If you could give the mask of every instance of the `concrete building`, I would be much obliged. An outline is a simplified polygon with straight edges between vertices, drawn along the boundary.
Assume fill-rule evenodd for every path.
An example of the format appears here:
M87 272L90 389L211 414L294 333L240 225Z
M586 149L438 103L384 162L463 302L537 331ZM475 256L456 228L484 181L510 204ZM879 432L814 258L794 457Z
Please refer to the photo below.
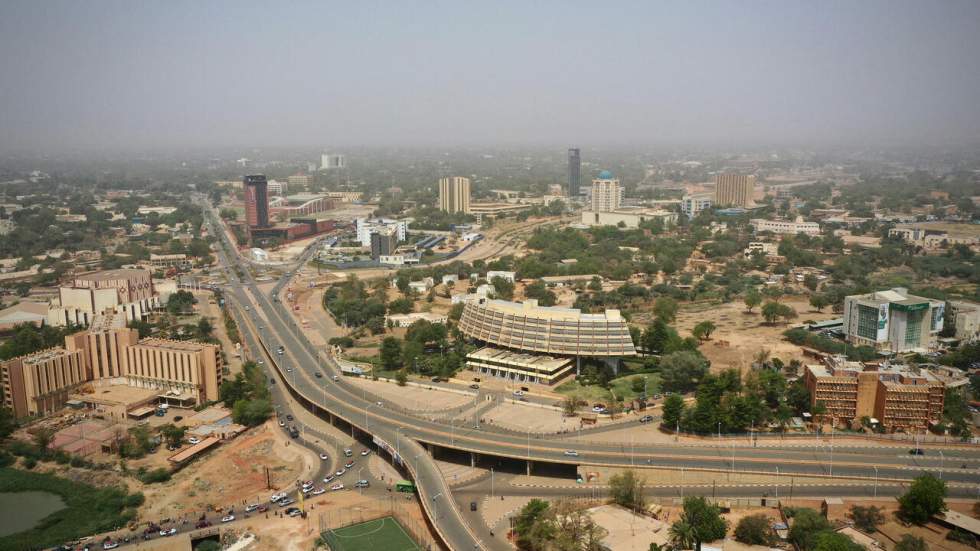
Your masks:
M409 327L416 322L422 320L435 324L436 323L447 324L449 318L444 314L440 314L428 312L423 312L419 313L399 314L386 315L386 324L393 327L404 328Z
M965 341L972 341L980 338L980 304L966 301L950 301L949 305L951 306L955 325L955 331L954 338Z
M581 216L581 223L590 226L617 226L621 224L628 228L637 228L642 223L646 221L659 220L665 229L677 223L678 213L659 209L650 209L639 207L631 208L621 208L617 210L604 212L582 211Z
M270 212L283 220L299 216L307 216L318 213L328 211L336 207L334 200L325 194L311 193L304 192L283 197L270 207Z
M363 247L371 247L371 234L391 228L395 228L397 240L402 243L407 239L409 222L405 220L384 219L386 218L374 219L359 218L355 220L356 238Z
M923 351L935 348L937 335L943 329L945 302L911 295L903 287L889 290L845 297L844 308L844 331L846 340L852 344L872 346L878 351L895 353L911 351Z
M872 424L879 423L886 431L927 429L930 423L941 421L946 385L936 376L927 370L913 369L903 366L864 367L861 363L839 360L826 365L808 365L805 370L804 381L811 396L811 407L821 402L827 410L821 420L859 425L864 417L870 418Z
M486 273L486 282L492 282L496 278L501 278L513 284L516 280L516 272L512 271L495 271L491 270Z
M714 193L700 193L698 194L686 195L682 197L681 204L681 211L689 218L694 218L702 211L710 209L714 202Z
M591 210L596 213L617 211L622 203L624 195L624 190L618 179L615 179L610 171L604 170L592 181L591 194Z
M265 228L270 226L269 217L267 181L265 175L250 175L243 178L243 186L245 198L245 219L246 223L249 228Z
M750 242L743 252L743 256L746 258L750 258L757 254L761 254L767 257L778 255L778 246L776 243L758 242Z
M287 183L289 187L295 191L300 190L307 190L312 186L313 180L312 176L305 174L299 173L287 177Z
M11 410L16 418L47 415L64 407L70 394L86 381L84 361L81 351L70 351L57 347L5 361L0 364L0 386L3 396L3 405Z
M756 233L769 231L778 234L795 235L801 233L813 236L818 236L821 232L819 223L815 222L805 222L802 217L797 216L794 221L778 220L756 219L750 220L750 224Z
M70 285L59 288L58 304L52 304L48 312L48 323L55 326L73 325L89 325L94 315L110 312L121 314L129 321L141 319L155 308L159 307L159 299L153 287L151 271L136 269L114 269L76 276Z
M126 328L126 318L116 314L95 315L88 330L65 336L66 349L70 351L82 351L87 381L120 377L125 374L125 348L137 344L139 337L138 330Z
M571 358L526 354L489 347L485 347L466 355L466 365L475 372L487 375L506 378L518 381L553 385L574 371L575 363Z
M746 208L754 205L753 199L756 179L754 175L746 175L727 173L716 174L715 181L715 191L714 204L721 206L733 206Z
M289 190L288 181L285 182L276 180L268 180L267 183L267 191L270 196L276 196L283 197L287 195Z
M470 213L470 202L471 184L470 179L465 177L453 176L439 179L439 207L441 211L452 213L460 212L465 213Z
M529 299L521 303L486 299L466 301L459 325L464 336L489 344L528 353L552 354L561 356L618 357L637 355L626 321L617 310L608 310L601 314L584 314L578 309L538 306L537 300Z
M172 254L158 254L150 253L149 265L153 267L162 268L172 267L179 268L188 268L191 266L191 262L187 259L187 255L182 253Z
M390 256L395 252L398 242L397 233L397 229L393 227L388 227L375 232L370 233L371 259L378 260L383 256Z
M575 197L581 194L581 160L580 151L577 147L568 149L567 190L568 197Z
M219 399L219 388L222 381L222 364L220 346L194 342L148 338L125 348L125 378L128 385L143 388L152 388L164 391L166 400L178 406L185 407Z
M346 168L346 159L345 155L337 154L323 153L321 156L321 162L320 169L321 171L342 169Z

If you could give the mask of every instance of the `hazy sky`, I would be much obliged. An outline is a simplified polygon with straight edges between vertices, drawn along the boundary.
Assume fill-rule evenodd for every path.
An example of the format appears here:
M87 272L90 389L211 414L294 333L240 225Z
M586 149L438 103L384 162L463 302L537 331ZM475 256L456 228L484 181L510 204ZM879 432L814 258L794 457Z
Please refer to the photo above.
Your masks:
M230 146L481 145L738 145L933 144L980 143L980 1L806 1L670 2L536 1L245 2L0 0L0 151Z

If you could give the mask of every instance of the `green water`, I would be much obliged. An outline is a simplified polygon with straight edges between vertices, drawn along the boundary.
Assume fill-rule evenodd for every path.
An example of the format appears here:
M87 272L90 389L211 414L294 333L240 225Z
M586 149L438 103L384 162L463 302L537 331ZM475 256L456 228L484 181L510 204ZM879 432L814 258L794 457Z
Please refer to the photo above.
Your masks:
M28 492L0 493L0 537L24 531L32 528L42 519L55 512L62 509L66 506L60 496L51 493L39 491L26 491Z

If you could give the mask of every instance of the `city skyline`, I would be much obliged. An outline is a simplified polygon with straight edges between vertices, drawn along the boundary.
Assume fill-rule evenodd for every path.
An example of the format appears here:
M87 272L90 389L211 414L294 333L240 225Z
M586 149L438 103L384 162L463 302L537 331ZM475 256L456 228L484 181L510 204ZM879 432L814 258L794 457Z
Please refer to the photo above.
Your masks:
M690 145L736 147L771 144L828 145L936 145L980 141L980 106L971 98L980 81L969 57L980 45L971 23L980 18L980 5L973 2L823 4L779 3L755 10L731 1L689 5L623 3L617 9L580 3L567 10L511 4L482 8L438 4L419 8L382 3L364 6L300 5L278 11L250 3L131 5L116 2L31 4L14 2L0 8L0 69L5 75L0 113L7 131L0 141L0 152L133 150L184 147L264 146L519 145ZM240 40L255 29L262 29L261 40Z

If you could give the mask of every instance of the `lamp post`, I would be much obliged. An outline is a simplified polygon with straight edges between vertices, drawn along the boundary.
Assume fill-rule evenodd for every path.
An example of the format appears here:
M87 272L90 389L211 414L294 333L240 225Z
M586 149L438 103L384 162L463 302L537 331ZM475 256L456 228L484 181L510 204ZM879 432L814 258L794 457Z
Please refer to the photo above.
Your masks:
M940 449L939 453L941 461L939 477L941 479L943 478L944 462L944 455L942 451Z
M875 464L874 469L875 473L874 484L874 496L876 499L877 495L878 473L878 468Z

